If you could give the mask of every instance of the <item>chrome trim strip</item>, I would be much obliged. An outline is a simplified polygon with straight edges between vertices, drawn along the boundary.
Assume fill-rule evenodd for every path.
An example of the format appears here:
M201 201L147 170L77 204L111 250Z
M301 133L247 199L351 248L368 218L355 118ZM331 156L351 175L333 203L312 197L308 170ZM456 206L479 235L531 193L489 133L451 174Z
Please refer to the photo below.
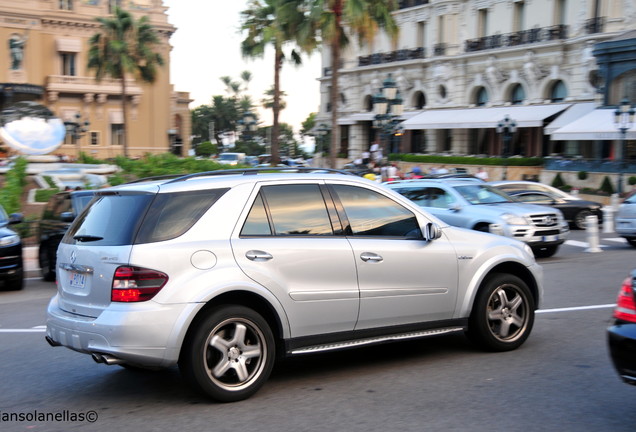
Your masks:
M89 274L93 274L94 270L92 267L82 265L63 263L59 263L61 264L58 264L61 269L68 271L79 273Z

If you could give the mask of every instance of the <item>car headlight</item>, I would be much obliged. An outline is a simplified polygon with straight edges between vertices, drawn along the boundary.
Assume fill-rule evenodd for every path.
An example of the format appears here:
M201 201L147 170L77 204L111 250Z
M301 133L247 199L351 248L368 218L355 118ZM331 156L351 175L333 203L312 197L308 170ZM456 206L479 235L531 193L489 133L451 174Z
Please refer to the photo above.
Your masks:
M11 235L0 238L0 246L8 246L16 244L20 242L20 238L19 236L14 234L15 235Z
M527 219L525 217L517 215L511 214L505 214L501 216L503 217L502 218L507 224L512 225L528 225L529 223Z

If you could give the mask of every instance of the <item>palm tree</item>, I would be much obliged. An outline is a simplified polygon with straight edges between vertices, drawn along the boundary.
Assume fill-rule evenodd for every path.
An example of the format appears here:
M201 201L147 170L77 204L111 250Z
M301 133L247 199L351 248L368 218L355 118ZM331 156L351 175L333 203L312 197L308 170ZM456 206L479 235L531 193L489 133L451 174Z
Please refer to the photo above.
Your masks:
M309 27L308 32L318 31L324 45L329 45L331 52L331 90L330 97L332 129L330 151L330 166L335 169L338 147L339 135L337 125L339 93L338 81L341 48L345 47L349 42L349 35L356 36L360 44L371 42L376 34L379 28L384 29L389 36L395 39L398 33L398 27L391 13L397 9L398 4L397 0L306 0L303 10L309 11L309 20L305 22Z
M241 12L241 30L247 33L241 47L243 56L256 58L264 55L266 47L271 46L274 50L274 81L272 106L273 116L271 143L272 164L276 165L280 161L279 148L279 136L280 132L279 115L281 108L281 99L280 74L285 56L283 48L289 43L295 44L299 49L309 51L300 44L297 34L297 29L305 18L300 7L303 0L251 0L248 5L248 9ZM288 58L297 65L302 63L299 51L293 48Z
M123 119L123 142L124 156L128 158L127 126L126 75L130 74L148 83L153 83L156 79L158 67L164 64L163 57L155 51L160 44L159 38L146 15L137 20L128 12L115 6L113 17L97 17L96 19L102 26L101 31L93 35L89 40L88 69L95 69L95 77L98 82L105 76L120 80L121 86L121 100Z

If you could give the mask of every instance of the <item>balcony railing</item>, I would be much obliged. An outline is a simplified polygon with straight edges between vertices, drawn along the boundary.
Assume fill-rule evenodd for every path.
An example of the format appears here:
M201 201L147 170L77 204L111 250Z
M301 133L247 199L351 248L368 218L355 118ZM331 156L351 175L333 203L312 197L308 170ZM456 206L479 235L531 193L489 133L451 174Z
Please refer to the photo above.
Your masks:
M400 9L404 9L417 6L424 5L429 3L429 0L399 0L398 4L398 8Z
M370 55L358 57L358 66L366 66L399 61L404 61L425 58L425 49L422 47L412 49L404 49L381 53L374 53Z
M606 20L605 17L593 17L595 18L588 19L585 23L585 29L587 34L603 33L604 29L604 25Z
M547 27L530 29L506 34L497 34L474 39L465 40L465 52L471 52L527 44L565 39L567 35L568 26L564 25L558 25Z
M445 43L437 43L439 44L435 44L433 48L434 54L436 56L440 56L445 55L447 46Z

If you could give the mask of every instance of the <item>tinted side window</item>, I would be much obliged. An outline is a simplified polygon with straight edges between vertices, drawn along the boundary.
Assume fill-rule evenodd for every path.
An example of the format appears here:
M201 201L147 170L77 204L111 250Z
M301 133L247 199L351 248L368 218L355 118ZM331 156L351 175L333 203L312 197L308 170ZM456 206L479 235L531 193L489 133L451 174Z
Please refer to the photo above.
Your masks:
M382 236L389 237L422 238L421 232L415 215L398 203L378 193L364 188L334 184L334 188L343 207L350 224L353 236Z
M71 210L71 198L68 194L61 197L62 198L58 201L57 205L54 210L54 215L53 215L55 219L61 219L61 214L65 212L70 212Z
M248 216L246 223L241 231L241 235L271 235L269 220L274 230L273 234L279 236L321 236L334 234L323 195L318 185L302 184L298 185L280 185L263 187ZM269 213L264 212L266 208Z

